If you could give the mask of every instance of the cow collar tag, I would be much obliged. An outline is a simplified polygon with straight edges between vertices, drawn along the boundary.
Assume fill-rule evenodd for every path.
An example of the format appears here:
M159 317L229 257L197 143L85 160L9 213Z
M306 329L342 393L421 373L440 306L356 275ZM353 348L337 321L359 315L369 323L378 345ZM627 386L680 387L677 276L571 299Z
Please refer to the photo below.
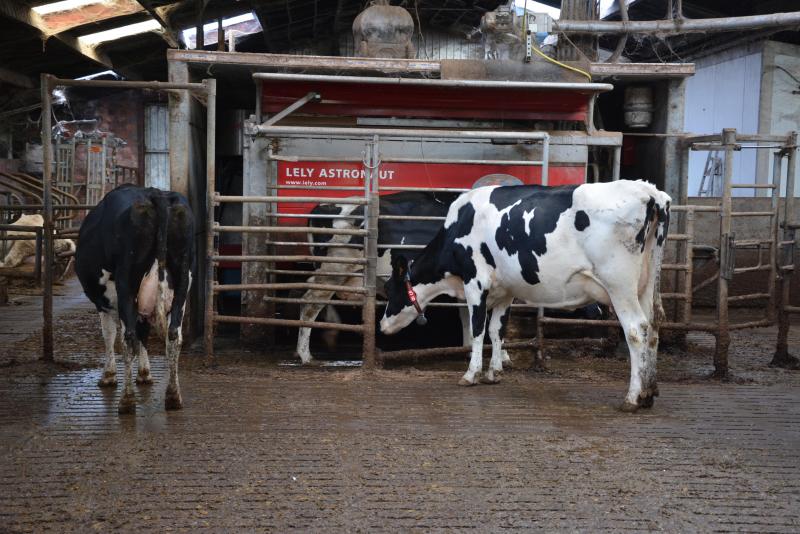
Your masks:
M417 296L414 290L410 280L410 275L408 269L405 274L405 285L409 299L415 308L418 314L416 319L416 323L421 326L427 325L427 319L424 314L418 302Z

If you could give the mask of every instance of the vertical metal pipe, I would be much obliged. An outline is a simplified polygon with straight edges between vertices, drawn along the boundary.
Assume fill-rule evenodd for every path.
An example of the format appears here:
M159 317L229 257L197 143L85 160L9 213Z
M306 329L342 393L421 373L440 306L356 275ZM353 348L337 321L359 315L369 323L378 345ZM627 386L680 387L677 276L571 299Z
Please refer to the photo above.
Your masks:
M777 308L779 300L776 293L777 289L776 284L778 278L782 276L782 272L778 267L779 256L778 252L782 248L779 244L780 239L779 232L780 198L780 184L782 172L782 161L783 155L781 151L777 151L773 155L772 197L771 201L770 236L774 243L770 246L769 263L770 267L768 285L769 302L768 305L768 317L771 323L776 320L776 313L780 313Z
M50 74L41 74L40 83L42 105L41 128L41 137L43 148L43 196L44 208L43 212L44 254L44 278L43 301L42 360L53 361L53 267L54 260L53 225L53 212L51 167L52 163L51 125L52 103L51 99Z
M541 183L546 186L549 185L549 149L550 137L547 133L546 136L542 141L542 152Z
M532 368L536 371L542 371L545 369L544 348L545 343L544 334L544 324L543 320L544 316L544 308L540 306L537 310L537 324L536 328L537 344L536 351L534 355L534 362Z
M365 159L368 167L365 176L365 194L369 200L369 204L365 208L366 212L365 223L367 227L368 234L365 241L364 253L367 261L364 280L366 292L362 314L364 328L363 337L363 367L368 370L374 369L376 364L375 346L376 328L375 322L376 306L376 283L377 249L379 204L379 166L380 162L379 153L379 139L376 134L368 144Z
M693 255L694 233L695 213L693 209L687 209L685 216L685 233L689 236L685 243L685 247L686 269L684 277L685 288L685 296L683 314L682 320L686 325L692 322L693 286Z
M260 125L263 121L262 112L262 80L258 79L256 81L255 108L256 123Z
M214 211L215 173L215 147L216 125L216 79L204 79L207 93L206 160L207 213L206 218L206 295L204 325L204 342L206 365L213 364L214 353L213 346L214 334L213 315L215 295L213 289L215 277L213 257L217 254L214 245Z
M792 243L783 246L783 254L779 254L780 262L779 281L780 297L778 315L778 334L775 353L771 365L776 366L785 366L796 363L788 353L789 314L786 309L790 302L791 292L791 282L797 268L795 260L795 230L790 226L794 222L794 197L796 172L797 132L793 132L789 137L786 148L787 164L786 198L784 204L783 235L783 241ZM791 266L788 270L785 266Z
M35 247L35 267L34 265L35 281L37 286L41 287L42 279L42 264L43 242L43 232L41 228L36 230Z
M620 178L621 154L622 146L618 146L613 148L612 157L612 181L618 181Z
M718 279L718 294L717 311L718 327L714 359L714 376L718 378L726 378L728 371L728 351L730 343L728 298L729 290L727 267L729 263L730 255L734 253L730 239L731 231L732 192L731 186L733 167L733 153L736 140L736 129L723 129L721 141L725 151L723 192L721 201L720 220L720 275Z
M223 19L220 15L217 19L217 51L225 51L225 39L223 27Z

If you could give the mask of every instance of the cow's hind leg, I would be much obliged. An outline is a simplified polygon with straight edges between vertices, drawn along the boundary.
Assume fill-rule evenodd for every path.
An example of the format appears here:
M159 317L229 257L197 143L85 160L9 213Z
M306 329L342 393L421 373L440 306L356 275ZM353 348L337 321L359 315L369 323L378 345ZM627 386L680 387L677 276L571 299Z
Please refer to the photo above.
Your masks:
M508 313L512 301L510 300L498 304L493 307L491 311L491 316L488 327L492 345L492 353L490 365L485 375L482 380L485 383L498 383L500 380L499 374L503 372L503 363L506 358L509 358L507 352L502 348L502 344L505 333L505 326L507 322Z
M149 335L150 325L146 320L141 320L137 322L136 346L138 361L138 369L136 383L142 385L151 385L153 382L151 375L149 358L146 346Z
M116 372L115 344L117 335L117 329L118 318L116 312L112 311L104 312L104 311L99 312L100 318L102 334L105 346L106 354L104 367L102 376L98 382L98 387L113 387L117 385Z
M310 345L311 327L299 327L296 354L301 360L302 364L307 365L312 364L314 360L310 350ZM304 305L300 314L300 320L305 321L315 321L317 317L325 305L309 303ZM334 296L334 292L330 291L314 290L307 290L303 297L303 300L329 300Z
M136 412L136 400L133 387L132 369L135 352L135 332L126 329L125 323L123 321L121 325L123 340L123 358L125 367L124 376L124 385L122 395L119 402L118 411L119 414L131 414Z
M617 293L610 291L610 295L621 325L625 334L630 354L630 366L631 370L629 390L620 409L631 412L641 407L650 408L653 403L653 397L657 395L655 350L653 350L651 336L655 336L655 344L657 345L657 332L652 326L648 316L643 310L637 297L628 289Z

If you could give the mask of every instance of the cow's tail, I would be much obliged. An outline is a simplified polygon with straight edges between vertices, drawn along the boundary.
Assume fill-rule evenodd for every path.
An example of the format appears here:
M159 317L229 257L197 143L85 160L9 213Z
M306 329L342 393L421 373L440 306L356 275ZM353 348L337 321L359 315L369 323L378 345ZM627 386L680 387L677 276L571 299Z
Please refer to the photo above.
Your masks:
M170 200L165 194L157 194L152 197L157 213L157 219L158 223L157 228L156 253L156 258L158 263L159 281L165 281L165 265L168 245L167 240L169 221Z
M665 319L660 294L660 276L662 263L667 240L670 218L670 196L658 190L653 208L653 227L649 233L646 245L646 249L649 254L647 270L649 275L652 290L653 314L653 321L656 326Z

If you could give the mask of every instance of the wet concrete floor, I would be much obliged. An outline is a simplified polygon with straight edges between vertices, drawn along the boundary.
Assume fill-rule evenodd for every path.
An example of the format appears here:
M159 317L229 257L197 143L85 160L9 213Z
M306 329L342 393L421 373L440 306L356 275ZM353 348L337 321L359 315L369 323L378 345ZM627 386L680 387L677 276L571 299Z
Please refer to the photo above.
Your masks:
M796 532L800 529L800 373L767 368L775 332L767 329L736 333L731 358L734 380L726 384L703 379L711 366L710 338L694 336L688 352L664 351L660 358L661 394L652 410L631 415L615 410L626 388L627 362L618 358L599 359L579 352L552 357L552 374L535 374L523 369L509 371L498 386L457 387L464 362L365 373L357 369L304 369L280 365L285 356L228 351L215 369L205 368L190 350L183 360L181 379L185 408L165 414L162 403L166 379L163 357L153 356L154 386L136 387L139 406L136 416L119 417L115 411L119 391L97 389L102 349L96 315L83 304L63 313L57 331L59 365L35 363L36 342L8 344L0 357L17 362L0 368L0 532L222 531L275 532L602 531L711 531Z

